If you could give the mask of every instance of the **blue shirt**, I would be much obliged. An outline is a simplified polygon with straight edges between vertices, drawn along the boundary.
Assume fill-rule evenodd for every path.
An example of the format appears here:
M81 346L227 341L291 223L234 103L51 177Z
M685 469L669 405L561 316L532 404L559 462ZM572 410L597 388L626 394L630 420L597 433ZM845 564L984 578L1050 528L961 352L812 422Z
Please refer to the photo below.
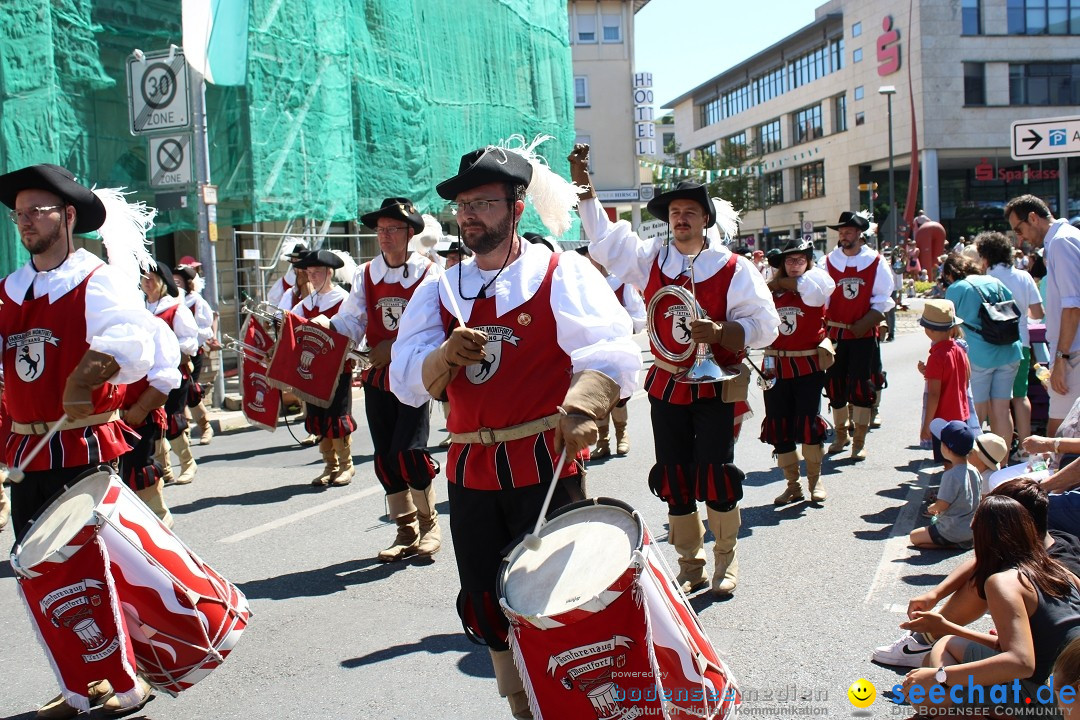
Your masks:
M979 309L984 301L983 296L989 301L1012 300L1013 296L1006 286L993 277L978 275L971 275L950 285L946 292L946 298L954 303L957 316L963 319L963 325L968 346L969 359L972 365L982 368L996 368L1020 361L1022 356L1021 345L1019 340L1010 345L996 345L986 342L978 332L981 328Z
M1046 337L1049 344L1050 357L1055 356L1059 336L1062 309L1080 307L1080 232L1065 220L1059 219L1053 222L1044 239L1044 260L1047 270L1045 295L1046 299L1045 313ZM1080 350L1080 333L1077 333L1068 352Z

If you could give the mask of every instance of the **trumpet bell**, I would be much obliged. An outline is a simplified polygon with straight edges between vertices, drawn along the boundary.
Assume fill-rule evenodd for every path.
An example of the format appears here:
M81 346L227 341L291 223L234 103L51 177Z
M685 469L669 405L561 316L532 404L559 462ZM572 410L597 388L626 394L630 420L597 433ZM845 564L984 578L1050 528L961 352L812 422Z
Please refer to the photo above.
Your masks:
M732 380L740 375L738 368L727 368L719 365L707 345L699 344L698 354L694 364L685 371L675 376L676 382L691 384L705 384Z

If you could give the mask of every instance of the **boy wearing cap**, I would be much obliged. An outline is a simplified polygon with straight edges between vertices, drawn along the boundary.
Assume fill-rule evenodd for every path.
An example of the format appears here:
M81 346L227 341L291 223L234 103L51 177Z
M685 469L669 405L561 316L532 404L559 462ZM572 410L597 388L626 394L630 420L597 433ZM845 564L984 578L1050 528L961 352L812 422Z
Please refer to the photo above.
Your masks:
M928 527L912 530L909 537L911 544L920 548L956 548L971 549L973 536L970 524L981 496L981 478L979 472L967 462L967 457L974 446L975 434L963 421L946 421L939 418L930 423L931 433L941 441L941 454L954 465L943 472L936 500L929 507L927 512L933 517Z
M934 418L967 421L970 413L967 398L967 388L970 373L966 353L954 340L963 319L956 316L952 302L947 300L926 300L920 324L931 343L930 352L926 362L919 362L919 369L926 381L926 397L920 434L920 441L931 441L930 423ZM934 443L934 459L939 462L943 460L938 441Z

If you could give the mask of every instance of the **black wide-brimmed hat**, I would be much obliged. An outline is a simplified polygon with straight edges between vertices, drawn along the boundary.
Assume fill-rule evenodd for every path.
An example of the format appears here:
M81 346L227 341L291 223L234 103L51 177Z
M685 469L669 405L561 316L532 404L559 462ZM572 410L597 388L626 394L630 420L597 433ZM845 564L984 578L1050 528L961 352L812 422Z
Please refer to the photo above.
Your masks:
M334 269L340 268L344 266L344 260L335 253L325 249L309 251L302 254L301 258L295 263L295 267L299 269L306 269L314 267L326 267Z
M460 240L453 240L445 247L436 250L436 253L440 256L445 258L452 254L457 254L467 258L472 253L464 246Z
M806 254L811 262L812 260L814 248L812 241L796 238L788 241L781 250L771 250L767 255L768 263L775 268L779 268L783 263L786 257L797 254Z
M418 233L424 230L425 226L422 216L416 209L411 200L401 197L393 197L384 199L379 210L365 214L359 219L366 226L375 230L379 218L387 218L404 221Z
M532 179L533 168L523 156L515 152L496 147L480 148L464 155L460 159L458 174L438 184L436 188L438 195L447 200L453 200L461 193L479 186L497 182L528 186Z
M76 209L76 221L72 231L79 234L92 232L103 225L106 215L106 210L100 199L88 188L78 183L71 172L64 168L53 164L40 164L23 168L0 176L0 202L14 210L17 195L23 190L36 189L49 191L59 196L62 200Z
M194 280L198 274L196 269L190 265L180 264L174 270L174 275L182 277L189 281Z
M534 232L524 232L522 237L532 244L537 244L545 246L549 249L554 252L555 248L551 241L544 236Z
M854 212L848 211L843 211L840 216L839 223L826 226L831 229L838 230L844 227L852 227L857 229L861 232L865 231L869 229L869 221L863 217Z
M707 186L698 182L685 180L679 183L674 189L656 196L648 202L647 209L651 214L665 222L669 222L669 205L673 200L684 199L695 201L701 205L706 216L706 227L711 227L716 221L716 214L715 209L708 195Z
M166 288L167 294L172 297L177 297L179 292L173 277L173 273L169 266L160 261L156 261L156 266L149 271L159 276L162 280Z

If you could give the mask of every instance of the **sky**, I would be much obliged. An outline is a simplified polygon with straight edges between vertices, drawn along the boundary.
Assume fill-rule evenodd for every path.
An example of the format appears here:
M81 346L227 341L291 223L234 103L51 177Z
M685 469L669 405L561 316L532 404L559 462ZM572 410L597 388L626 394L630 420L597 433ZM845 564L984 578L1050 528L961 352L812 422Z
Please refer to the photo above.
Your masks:
M814 21L815 11L826 0L652 0L635 17L635 72L652 72L656 115L665 114L661 106Z

